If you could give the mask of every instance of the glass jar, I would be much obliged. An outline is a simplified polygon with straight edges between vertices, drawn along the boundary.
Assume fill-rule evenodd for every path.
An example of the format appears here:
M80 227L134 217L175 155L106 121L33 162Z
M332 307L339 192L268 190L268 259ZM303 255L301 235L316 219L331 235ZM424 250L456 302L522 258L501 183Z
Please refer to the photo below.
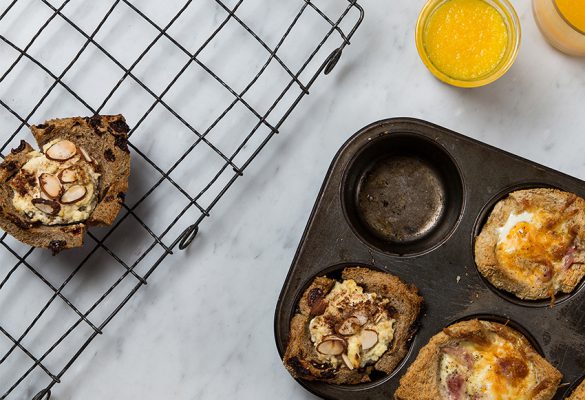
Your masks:
M550 44L561 51L568 54L578 56L585 56L585 0L533 0L533 11L538 25L541 31Z
M487 73L473 78L463 78L455 76L442 69L433 61L426 43L425 36L434 17L439 9L447 4L452 0L428 0L421 12L417 21L415 37L418 52L423 62L433 75L444 83L459 87L470 88L482 86L493 82L505 74L514 62L518 54L521 38L521 26L517 15L511 3L507 0L483 0L479 3L484 3L496 10L502 18L506 35L506 41L505 48L498 63ZM480 30L485 28L482 23L475 21L464 21L464 30L473 25L475 30ZM455 60L460 58L456 55L450 58ZM464 37L458 32L453 35ZM470 43L473 43L473 38L469 37ZM450 34L446 36L454 36Z

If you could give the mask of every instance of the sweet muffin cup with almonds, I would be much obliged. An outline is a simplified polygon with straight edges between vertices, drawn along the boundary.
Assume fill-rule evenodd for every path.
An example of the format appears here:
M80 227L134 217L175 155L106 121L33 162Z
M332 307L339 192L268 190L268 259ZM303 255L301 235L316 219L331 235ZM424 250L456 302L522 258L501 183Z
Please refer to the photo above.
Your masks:
M293 377L305 380L316 380L339 385L348 385L371 382L374 370L390 375L406 354L408 342L414 332L414 323L418 316L422 302L415 287L406 284L393 275L361 267L349 267L342 270L340 281L323 276L316 277L300 297L297 311L290 324L289 341L283 361L285 366ZM342 285L349 285L349 294ZM370 361L364 359L370 357Z
M62 250L82 246L87 226L112 224L119 212L125 198L130 170L130 154L127 141L129 129L123 116L96 116L89 118L78 117L52 120L30 127L41 151L34 151L31 145L24 141L7 156L0 165L0 228L26 244L39 248L49 248L54 254Z

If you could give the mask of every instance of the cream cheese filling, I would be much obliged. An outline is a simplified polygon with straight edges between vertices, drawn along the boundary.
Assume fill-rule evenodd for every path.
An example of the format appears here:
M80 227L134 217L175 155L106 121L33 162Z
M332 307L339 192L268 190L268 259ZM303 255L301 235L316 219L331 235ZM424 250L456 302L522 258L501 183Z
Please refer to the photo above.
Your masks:
M58 161L48 158L45 153L56 143L62 139L55 139L43 147L43 152L33 151L27 154L28 160L21 169L11 181L11 185L14 190L13 205L17 211L23 214L24 219L32 223L36 222L45 225L62 225L80 222L88 219L97 204L97 196L100 174L96 172L93 164L86 161L82 154L77 154L73 157L65 161ZM79 200L71 204L64 204L59 198L51 199L59 203L59 211L53 215L43 211L33 203L33 199L48 199L46 195L41 188L40 178L42 174L48 174L58 177L65 170L75 170L76 181L61 184L63 192L75 185L85 187L85 195Z
M374 315L368 316L367 320L361 327L357 328L353 335L342 335L346 343L346 347L342 355L328 355L317 352L320 361L331 363L335 368L344 362L343 355L351 363L353 368L359 368L376 362L387 350L394 337L395 322L384 309L389 300L379 298L376 293L364 293L362 288L354 280L346 280L342 282L337 282L325 299L328 305L323 314L315 317L309 322L309 329L311 340L317 349L319 344L332 335L340 335L330 321L334 320L338 322L342 319L341 314L346 313L352 309L362 309L367 304L371 308L380 310ZM377 335L377 341L375 345L364 350L362 342L363 338L361 334L365 330L375 331Z

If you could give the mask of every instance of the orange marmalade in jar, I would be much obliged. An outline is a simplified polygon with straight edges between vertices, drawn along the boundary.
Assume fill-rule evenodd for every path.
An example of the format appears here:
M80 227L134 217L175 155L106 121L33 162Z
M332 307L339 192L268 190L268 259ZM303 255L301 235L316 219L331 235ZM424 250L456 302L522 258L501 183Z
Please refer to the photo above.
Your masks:
M561 51L571 55L580 56L585 56L585 0L533 0L533 9L535 17L541 31L549 43Z
M423 63L439 80L454 86L469 88L482 86L497 80L510 68L517 56L520 42L520 23L511 3L507 0L428 0L418 18L415 34L417 49Z

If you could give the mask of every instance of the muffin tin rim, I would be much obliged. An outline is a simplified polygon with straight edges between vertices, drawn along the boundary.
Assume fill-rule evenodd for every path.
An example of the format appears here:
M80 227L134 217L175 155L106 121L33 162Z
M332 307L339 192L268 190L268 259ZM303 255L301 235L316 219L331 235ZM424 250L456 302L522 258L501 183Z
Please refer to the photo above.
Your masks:
M332 197L332 190L339 194L338 183L338 170L348 161L347 150L355 146L353 142L359 142L363 133L377 126L381 130L413 131L425 136L429 139L442 146L451 142L454 146L470 147L479 154L488 154L495 153L495 160L501 159L503 163L508 164L529 167L529 172L510 181L517 183L526 181L525 177L536 176L543 179L535 179L542 188L545 184L540 182L552 181L559 182L573 188L566 191L575 193L583 197L585 193L585 182L577 178L500 149L440 126L425 121L412 118L391 118L374 122L359 130L346 141L337 152L328 169L296 251L280 294L275 314L275 330L278 348L286 349L286 344L281 334L288 335L284 330L288 324L279 316L289 314L290 293L296 286L294 277L305 275L300 267L309 268L313 277L323 272L311 266L310 257L323 259L323 265L333 265L347 262L347 258L341 254L337 256L321 252L315 249L315 238L311 236L320 231L315 223L325 221L329 225L333 219L344 218L336 212L332 214L323 212L324 200L331 201ZM349 240L348 245L368 248L372 259L366 259L363 249L352 255L354 259L359 260L351 264L361 263L371 267L376 267L379 263L389 272L398 276L409 276L403 274L406 267L414 262L407 257L396 257L367 246L355 236L352 229L342 232L343 237ZM492 296L484 297L485 303L480 303L479 310L490 312L514 318L514 311L521 310L519 306L515 304L492 303ZM559 352L553 347L555 340L551 343L547 336L538 336L537 343L550 353L547 359L550 363L558 362ZM565 379L575 382L575 375L579 376L579 372L575 370L571 363L555 364L561 368ZM469 315L478 314L475 309L463 305L447 315L463 317ZM317 390L306 382L298 380L302 386L317 395L326 398L335 398L325 390ZM540 331L534 331L535 327L529 322L531 317L521 318L517 322L522 325L522 321L528 323L527 330L534 336L541 333L546 334L548 330ZM462 176L464 189L469 190L468 182L469 178L467 168L468 160L461 163L464 170ZM420 344L415 343L422 332L423 340L429 332L424 333L424 327L420 327L410 347L414 353L415 345L420 350ZM392 392L387 390L370 393L368 390L363 390L363 396L378 396L378 394ZM465 220L465 226L472 232L475 225L475 219ZM454 151L453 158L461 159L462 155L455 147L451 147ZM476 209L471 198L470 202L464 213ZM492 305L500 306L504 308L493 311ZM562 385L557 392L556 400L562 393ZM410 279L406 279L421 288L421 284ZM371 251L380 254L381 259L377 259ZM542 314L545 321L549 321L546 314ZM476 213L476 220L480 208L471 213ZM482 288L481 293L491 292ZM501 176L497 179L505 181L505 177ZM541 311L525 311L533 314ZM484 199L479 202L484 204L488 201ZM399 262L403 258L407 258L404 263ZM387 267L396 265L397 269ZM468 291L474 289L468 285ZM574 322L568 322L572 328ZM356 389L355 394L362 392ZM407 129L402 125L408 125Z

